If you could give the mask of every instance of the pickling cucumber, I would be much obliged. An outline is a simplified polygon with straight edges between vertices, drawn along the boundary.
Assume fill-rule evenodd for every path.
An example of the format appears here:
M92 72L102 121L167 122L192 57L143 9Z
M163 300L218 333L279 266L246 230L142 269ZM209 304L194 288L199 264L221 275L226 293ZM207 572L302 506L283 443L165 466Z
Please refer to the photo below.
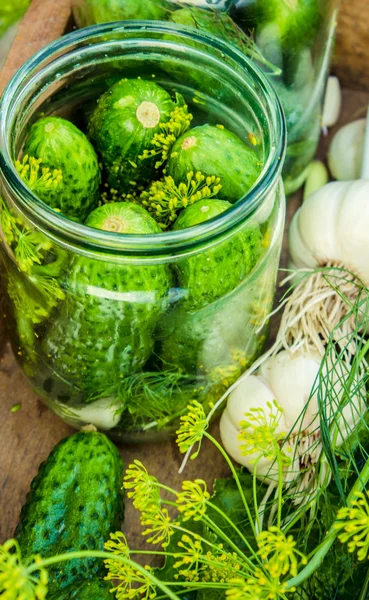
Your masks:
M123 465L118 450L106 436L98 432L81 431L63 440L56 446L47 459L40 467L37 475L31 484L31 488L21 512L19 523L15 534L20 546L22 555L26 558L36 554L47 557L78 550L103 550L104 543L109 537L109 533L118 529L123 515L121 489L122 485ZM85 579L92 578L104 573L103 561L93 558L71 560L49 567L49 593L51 594Z
M89 136L100 156L103 164L108 183L114 188L126 194L137 189L138 185L146 182L153 178L157 159L156 154L144 158L144 151L155 150L153 143L154 136L162 131L160 125L169 121L170 117L176 106L168 92L152 81L138 79L134 80L122 79L101 96L89 122Z
M208 250L204 249L199 253L183 259L174 264L179 286L185 295L183 305L189 310L195 310L211 303L220 298L225 296L239 285L256 264L261 253L262 245L262 236L258 226L233 236ZM201 200L190 206L181 213L174 226L174 230L184 229L207 221L221 214L232 206L229 202L213 199L215 200Z
M204 175L220 177L221 189L220 194L223 199L233 203L242 198L250 189L261 173L262 163L255 148L248 145L232 132L226 129L207 124L191 129L180 137L174 144L168 161L166 170L167 174L173 177L174 181L178 184L182 181L186 181L186 176L190 171L194 172L201 171Z
M40 195L40 199L50 206L61 211L65 216L78 220L84 220L90 211L97 206L99 196L100 172L96 152L87 138L75 125L68 121L59 117L46 117L39 120L32 126L24 148L24 153L42 160L42 165L52 170L57 169L62 171L62 181L54 190L50 189Z
M138 371L150 355L153 344L153 331L158 319L166 309L168 292L170 287L170 273L166 264L143 265L105 260L98 257L95 259L74 255L64 282L65 299L60 306L59 314L50 324L43 341L44 360L53 376L53 381L63 386L63 382L68 382L68 389L62 388L65 401L72 398L80 403L98 399L123 377ZM152 234L160 231L159 226L142 207L126 202L106 204L96 209L87 219L86 224L92 227L120 233Z
M100 23L134 19L139 20L156 20L165 19L166 11L164 0L146 0L142 1L138 0L80 0L73 3L73 15L78 26L83 27Z

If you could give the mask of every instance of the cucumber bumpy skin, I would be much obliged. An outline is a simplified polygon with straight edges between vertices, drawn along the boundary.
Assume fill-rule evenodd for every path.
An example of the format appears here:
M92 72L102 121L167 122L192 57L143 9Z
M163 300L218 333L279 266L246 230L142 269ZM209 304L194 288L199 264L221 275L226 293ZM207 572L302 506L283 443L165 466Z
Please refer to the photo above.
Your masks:
M199 253L175 263L174 267L177 275L178 285L188 294L181 304L188 310L196 310L211 303L220 298L225 296L238 286L255 266L259 258L261 251L262 236L259 228L256 227L238 234L208 250L204 250ZM175 223L174 230L181 230L207 221L221 214L232 206L229 202L214 199L198 201L184 210Z
M40 199L52 207L59 210L66 216L74 219L83 221L91 210L96 207L99 197L99 186L101 177L96 152L86 136L72 123L59 117L44 117L32 125L23 153L42 160L42 166L61 170L63 179L54 192L50 190L40 195Z
M101 579L93 579L91 580L83 580L76 584L74 583L66 588L62 589L51 595L48 594L47 599L50 600L112 600L114 597L111 592L111 584Z
M176 106L167 91L152 81L122 79L101 96L89 122L89 136L100 156L104 167L108 182L112 187L126 194L135 190L138 184L142 184L154 177L156 156L142 159L144 151L153 149L152 141L155 135L161 132L160 125L169 121L171 113Z
M111 22L121 20L164 20L166 16L166 11L163 0L79 0L73 3L73 15L79 28L100 23Z
M153 344L153 331L159 317L165 312L170 284L170 271L164 264L152 265L123 264L75 256L71 262L68 276L64 284L66 299L61 303L59 315L50 325L43 342L44 360L58 383L67 382L68 387L66 400L73 398L79 402L88 402L104 396L104 391L119 383L120 379L139 370L150 356ZM111 231L140 234L157 233L161 229L143 207L125 202L104 205L95 210L86 221L86 225Z
M243 197L253 185L261 173L262 164L255 150L248 146L236 135L226 129L206 124L191 129L180 137L174 144L167 164L166 173L173 178L177 184L186 180L187 173L191 171L195 172L200 171L206 175L220 177L220 182L222 186L220 193L223 199L233 203Z
M105 541L109 538L109 533L119 528L123 515L121 485L122 487L123 464L117 448L106 436L98 432L82 431L62 440L54 449L48 458L40 467L37 475L31 484L31 488L21 512L19 523L15 534L21 548L22 556L27 557L38 554L45 558L67 552L82 550L103 550ZM90 558L71 560L49 567L49 593L51 594L82 579L92 578L104 573L104 565L101 559Z

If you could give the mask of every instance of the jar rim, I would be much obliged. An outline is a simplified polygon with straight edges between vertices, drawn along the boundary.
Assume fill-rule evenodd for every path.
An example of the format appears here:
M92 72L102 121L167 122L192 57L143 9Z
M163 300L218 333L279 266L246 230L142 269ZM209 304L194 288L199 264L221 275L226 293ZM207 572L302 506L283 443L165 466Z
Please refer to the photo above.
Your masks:
M3 117L0 121L0 168L11 191L16 197L18 206L34 224L46 231L51 232L56 239L95 250L107 252L140 255L154 255L167 254L173 251L185 251L200 243L206 243L231 230L238 226L258 208L267 192L274 186L281 174L286 148L286 125L283 111L279 100L273 88L257 65L239 50L216 36L188 27L162 21L117 21L117 22L95 25L72 32L49 44L26 61L13 76L7 85L0 100L0 113ZM263 91L271 113L275 130L274 142L261 174L251 189L225 212L206 222L187 229L150 234L124 234L94 229L69 219L43 202L28 188L19 175L11 157L8 129L8 125L25 92L24 82L35 71L34 77L39 78L61 58L71 51L80 43L84 45L100 36L122 32L142 34L142 30L155 34L165 34L178 35L177 44L186 39L206 44L232 60L250 76ZM209 53L206 57L210 60L218 60ZM31 78L28 85L36 82ZM95 45L103 43L99 40Z

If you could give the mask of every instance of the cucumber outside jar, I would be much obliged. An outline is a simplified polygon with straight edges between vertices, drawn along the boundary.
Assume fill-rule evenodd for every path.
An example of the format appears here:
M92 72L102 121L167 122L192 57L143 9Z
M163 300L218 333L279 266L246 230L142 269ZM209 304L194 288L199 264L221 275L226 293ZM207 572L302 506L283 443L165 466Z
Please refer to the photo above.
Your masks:
M285 150L285 124L277 97L259 70L244 56L214 37L166 23L130 22L80 30L58 40L27 62L11 80L1 100L1 227L2 285L6 300L6 318L14 354L37 394L63 419L77 428L90 423L121 441L159 440L173 433L190 400L196 400L208 408L261 353L267 334L267 317L272 308L284 223L285 199L280 176Z
M134 0L73 0L73 11L77 25L81 27L97 23L128 19L160 19L170 21L218 36L250 57L263 71L277 92L286 116L288 135L287 153L283 173L286 192L290 194L301 186L306 176L306 169L315 155L320 135L322 108L337 15L338 0L147 0L141 3Z

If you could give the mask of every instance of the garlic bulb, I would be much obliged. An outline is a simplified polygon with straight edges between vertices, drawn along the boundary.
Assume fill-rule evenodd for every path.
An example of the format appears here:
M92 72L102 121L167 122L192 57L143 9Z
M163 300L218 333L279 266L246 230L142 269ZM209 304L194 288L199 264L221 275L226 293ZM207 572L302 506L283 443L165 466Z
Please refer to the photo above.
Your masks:
M334 125L338 122L341 110L342 101L342 97L340 85L338 78L334 76L328 77L326 92L324 101L322 119L322 125L323 129L330 127Z
M290 254L293 264L299 269L308 267L313 268L328 265L343 266L362 279L365 284L369 285L369 246L368 242L369 220L369 181L363 180L348 182L331 182L307 198L295 215L292 221L289 233L289 244Z
M74 427L80 427L86 425L94 425L98 430L107 431L117 426L121 418L121 415L118 411L119 405L110 398L103 398L91 403L70 409L67 409L62 405L53 406L53 410L58 414L69 424Z
M328 156L328 165L333 178L340 181L348 181L357 179L360 177L363 153L366 123L366 119L359 119L344 126L335 134L330 145Z
M239 438L240 422L245 420L245 414L255 409L262 409L267 423L270 418L270 405L275 399L282 410L277 427L274 432L276 437L286 439L282 446L286 455L290 457L290 463L284 467L284 483L289 485L296 483L298 494L295 500L297 504L315 476L315 469L322 453L322 445L320 439L319 395L322 383L327 376L327 369L319 374L321 367L321 357L316 353L307 354L300 351L292 354L286 351L282 351L264 362L257 374L246 377L229 395L228 402L220 420L220 432L223 446L232 458L255 474L266 483L276 482L278 468L275 460L264 456L260 458L257 452L245 455L242 451L242 443ZM348 374L347 367L342 361L333 367L329 366L329 393L324 394L325 410L325 419L331 426L331 436L337 448L352 432L366 408L365 402L360 394L354 395L343 409L338 409L345 390L341 380Z

